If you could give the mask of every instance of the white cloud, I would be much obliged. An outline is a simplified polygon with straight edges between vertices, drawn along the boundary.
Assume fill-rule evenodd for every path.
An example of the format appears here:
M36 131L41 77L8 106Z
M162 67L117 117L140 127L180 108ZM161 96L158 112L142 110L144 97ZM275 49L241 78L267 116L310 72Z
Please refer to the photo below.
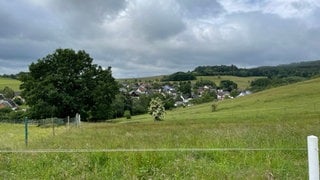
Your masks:
M317 10L320 6L320 1L316 0L260 0L219 0L219 2L223 7L226 11L227 14L237 13L260 12L277 15L283 18L303 18L309 16Z
M305 1L297 0L285 0L287 1L279 0L273 0L269 2L268 2L264 8L262 12L274 14L278 15L283 18L303 18L307 16L310 16L314 11L320 7L320 1L316 0L303 0Z

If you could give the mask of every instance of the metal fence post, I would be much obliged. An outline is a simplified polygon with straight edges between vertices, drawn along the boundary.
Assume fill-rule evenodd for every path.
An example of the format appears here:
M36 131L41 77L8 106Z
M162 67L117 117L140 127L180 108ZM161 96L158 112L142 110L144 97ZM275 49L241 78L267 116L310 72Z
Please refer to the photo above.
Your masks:
M25 144L27 148L28 145L28 119L26 116L24 120L25 128Z

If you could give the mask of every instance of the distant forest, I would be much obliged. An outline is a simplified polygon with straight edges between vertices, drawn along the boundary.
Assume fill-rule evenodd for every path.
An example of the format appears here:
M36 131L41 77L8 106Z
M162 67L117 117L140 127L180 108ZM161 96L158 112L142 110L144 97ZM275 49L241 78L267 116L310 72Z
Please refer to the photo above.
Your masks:
M315 61L309 61L289 64L274 66L265 66L254 68L247 69L243 68L239 68L234 65L226 66L228 65L212 66L200 66L196 68L191 72L196 76L208 76L227 75L238 76L242 77L255 76L265 76L270 78L273 77L290 77L295 76L309 78L320 74L320 60Z

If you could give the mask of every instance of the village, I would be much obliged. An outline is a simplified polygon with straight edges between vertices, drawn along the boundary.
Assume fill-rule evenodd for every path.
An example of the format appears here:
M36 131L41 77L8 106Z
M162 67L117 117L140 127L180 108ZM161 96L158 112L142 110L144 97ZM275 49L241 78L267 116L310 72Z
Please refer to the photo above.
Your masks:
M117 116L122 116L125 110L130 110L132 115L142 114L146 112L148 103L153 96L160 96L166 104L166 109L171 109L177 107L185 107L212 101L221 101L225 99L230 99L251 94L251 92L247 90L241 90L237 88L237 84L229 80L224 86L222 82L218 87L214 82L206 80L207 81L200 80L193 83L189 82L173 82L151 81L141 82L143 81L122 81L118 82L119 90L119 94L123 98L119 100L115 100L115 104L120 101L120 105L116 106L121 108ZM0 109L6 108L15 111L19 110L26 111L26 105L23 109L18 107L25 104L25 100L20 96L20 92L11 92L10 97L6 97L6 93L2 93L10 90L7 86L4 90L0 91ZM148 101L146 102L140 102L142 101Z
M187 82L124 82L120 83L120 93L128 95L132 98L137 98L138 100L140 96L152 96L156 94L160 94L164 97L169 97L174 99L174 107L185 106L191 106L194 102L200 102L196 100L203 99L200 103L208 102L213 100L220 101L226 99L231 99L237 97L245 96L251 94L252 92L248 90L244 90L238 89L236 83L228 80L226 84L221 83L218 87L214 82L206 80L207 81L201 80L195 83Z

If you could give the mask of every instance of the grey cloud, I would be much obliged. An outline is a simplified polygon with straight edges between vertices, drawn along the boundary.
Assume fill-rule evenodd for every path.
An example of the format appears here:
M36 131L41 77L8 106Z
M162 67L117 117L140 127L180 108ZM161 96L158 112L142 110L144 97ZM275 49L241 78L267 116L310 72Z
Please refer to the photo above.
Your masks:
M148 38L146 39L153 40L165 39L175 35L181 32L185 29L185 25L180 15L176 5L173 1L143 1L145 2L140 2L133 4L128 12L132 17L132 25L138 36Z
M94 1L80 0L72 0L68 1L60 0L51 0L48 6L52 6L52 8L49 7L52 12L62 23L63 29L69 37L80 38L97 38L104 35L103 29L101 29L101 25L105 19L113 19L119 12L125 8L126 4L126 0L98 0Z
M224 10L220 3L219 3L215 0L196 0L198 1L192 0L176 0L185 11L186 15L192 18L194 17L198 18L202 18L206 17L215 16L223 12Z
M14 21L10 14L7 13L1 9L0 12L0 22L1 26L0 31L0 36L3 37L11 37L17 34L18 32L17 30L19 26L18 24L13 23Z
M71 48L77 50L83 49L93 57L95 63L105 67L111 66L115 77L138 77L174 73L172 72L193 70L197 66L202 65L233 64L243 67L289 63L294 61L319 59L320 35L320 9L314 6L311 14L297 18L284 18L277 13L267 12L266 8L271 8L273 5L267 6L267 1L231 1L223 0L224 4L219 0L169 0L157 1L143 0L75 1L50 0L41 2L39 6L34 5L33 1L24 1L19 3L12 1L0 1L0 63L0 74L7 73L16 73L27 68L30 63L51 53L57 48ZM281 1L271 1L275 4Z
M96 21L101 21L109 15L117 14L119 10L123 9L124 8L126 4L126 0L97 0L93 1L83 0L70 0L66 1L62 0L52 0L49 6L54 6L54 7L57 11L57 13L61 13L65 16L69 16L72 20L83 22Z
M0 26L1 24L0 34L2 39L7 38L21 38L30 39L38 41L41 41L49 39L56 39L58 36L59 27L59 23L57 19L53 16L46 9L36 6L34 6L26 1L18 2L20 1L0 1Z

